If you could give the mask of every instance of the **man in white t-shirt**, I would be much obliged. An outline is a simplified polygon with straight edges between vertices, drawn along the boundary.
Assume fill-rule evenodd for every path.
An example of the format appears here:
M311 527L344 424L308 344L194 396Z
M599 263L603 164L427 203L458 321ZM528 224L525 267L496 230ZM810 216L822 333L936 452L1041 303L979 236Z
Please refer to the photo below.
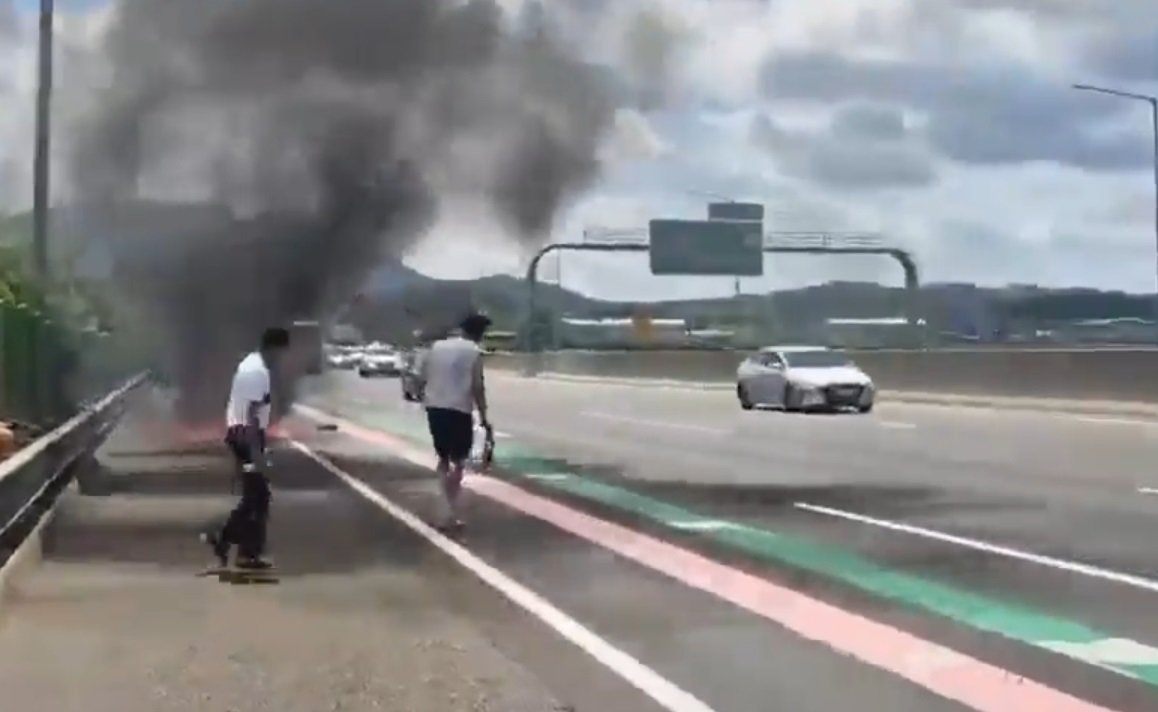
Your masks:
M490 325L490 319L480 314L471 314L460 324L460 334L436 341L431 347L422 363L423 400L435 451L438 459L437 472L441 480L447 512L442 528L446 530L456 530L462 527L458 505L465 464L471 453L474 427L473 412L477 406L481 426L489 430L482 354L479 344Z
M281 355L289 348L289 332L281 328L270 328L263 333L259 350L250 353L239 364L233 377L226 413L226 443L236 460L242 491L240 499L219 531L203 534L202 538L211 548L219 564L226 567L230 548L237 546L237 564L238 568L265 569L271 565L263 559L270 500L270 488L266 474L266 431L269 426L271 403L271 372Z

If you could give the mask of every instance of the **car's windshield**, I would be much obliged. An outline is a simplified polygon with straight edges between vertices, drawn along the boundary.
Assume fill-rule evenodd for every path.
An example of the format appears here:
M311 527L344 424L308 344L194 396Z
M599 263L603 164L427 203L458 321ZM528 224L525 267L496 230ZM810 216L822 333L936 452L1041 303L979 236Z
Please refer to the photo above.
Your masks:
M838 351L816 350L814 351L801 351L784 353L783 356L789 367L804 367L806 368L851 366L852 362L846 353Z

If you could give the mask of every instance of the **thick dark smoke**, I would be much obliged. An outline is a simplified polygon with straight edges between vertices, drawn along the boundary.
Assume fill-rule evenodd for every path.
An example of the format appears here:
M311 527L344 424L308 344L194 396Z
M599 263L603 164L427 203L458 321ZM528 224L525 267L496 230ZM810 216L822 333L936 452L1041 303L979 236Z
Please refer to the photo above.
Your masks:
M89 213L117 225L128 207L144 201L203 205L198 221L177 218L146 237L118 243L118 276L140 301L147 302L172 351L170 365L187 396L188 415L203 417L217 414L227 370L264 325L322 316L350 297L376 264L405 255L436 219L441 196L464 195L488 198L516 241L528 246L545 239L559 208L597 175L597 146L613 115L606 94L585 65L565 55L542 27L511 29L494 0L121 0L103 47L110 85L80 123L73 162L73 184Z

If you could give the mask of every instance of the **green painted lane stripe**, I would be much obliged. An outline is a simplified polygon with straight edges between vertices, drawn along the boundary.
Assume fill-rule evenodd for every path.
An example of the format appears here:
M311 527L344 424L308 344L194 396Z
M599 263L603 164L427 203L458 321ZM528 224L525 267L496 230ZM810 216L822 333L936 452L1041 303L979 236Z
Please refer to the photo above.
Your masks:
M1025 606L965 591L936 581L887 569L857 554L808 540L701 514L618 487L560 470L553 461L507 441L496 454L496 463L521 478L534 479L538 485L630 513L674 529L691 531L756 557L816 573L877 596L954 621L960 624L1099 666L1158 687L1158 649L1096 630L1084 624L1047 614ZM426 444L430 441L426 429L399 418L375 416L372 423L399 436ZM1147 664L1132 663L1141 655Z

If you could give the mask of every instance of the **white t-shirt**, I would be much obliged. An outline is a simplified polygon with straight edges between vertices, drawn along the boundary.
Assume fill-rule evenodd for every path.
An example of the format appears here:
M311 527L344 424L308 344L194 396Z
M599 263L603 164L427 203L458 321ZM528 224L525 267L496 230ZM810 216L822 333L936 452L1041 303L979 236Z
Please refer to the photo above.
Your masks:
M268 427L270 415L271 389L270 373L260 353L252 352L243 359L238 366L233 377L226 417L228 427L247 425L249 403L256 402L263 404L258 411L259 426L264 429Z
M474 371L481 357L481 352L477 344L462 337L452 337L434 343L421 363L424 377L424 405L428 408L449 409L471 414L474 408L473 389L473 379Z

